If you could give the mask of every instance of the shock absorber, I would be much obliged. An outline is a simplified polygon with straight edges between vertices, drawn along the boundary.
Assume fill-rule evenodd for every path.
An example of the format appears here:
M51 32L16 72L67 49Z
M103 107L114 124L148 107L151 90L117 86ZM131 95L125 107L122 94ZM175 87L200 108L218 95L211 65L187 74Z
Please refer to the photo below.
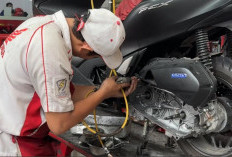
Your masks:
M202 29L198 29L196 32L196 40L197 52L197 56L198 56L201 63L210 70L212 69L212 61L211 57L209 53L208 43L209 43L208 35L206 31Z

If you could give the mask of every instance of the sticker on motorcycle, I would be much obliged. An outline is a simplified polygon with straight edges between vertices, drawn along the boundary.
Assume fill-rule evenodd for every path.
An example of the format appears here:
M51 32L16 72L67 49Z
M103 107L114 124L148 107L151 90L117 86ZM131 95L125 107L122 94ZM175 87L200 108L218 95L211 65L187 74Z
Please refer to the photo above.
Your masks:
M171 78L187 78L187 74L185 73L172 73L171 76Z
M138 14L139 14L145 11L149 10L163 7L169 5L169 3L173 2L173 0L169 0L169 1L156 4L152 5L147 7L141 8Z

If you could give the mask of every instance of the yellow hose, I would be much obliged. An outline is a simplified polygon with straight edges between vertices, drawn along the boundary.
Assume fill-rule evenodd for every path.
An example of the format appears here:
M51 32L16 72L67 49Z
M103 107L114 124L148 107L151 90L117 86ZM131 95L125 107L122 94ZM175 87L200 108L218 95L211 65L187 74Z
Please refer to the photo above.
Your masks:
M94 8L94 4L93 0L91 0L91 6L93 10Z
M113 12L115 15L115 0L113 0Z
M96 112L95 108L93 112L94 116L95 126L97 132L99 132L96 119ZM104 145L102 141L100 136L98 135L97 135L100 143L104 149Z
M123 89L121 89L121 91L123 95L125 101L126 107L126 116L124 122L121 127L122 129L126 126L128 119L129 113L129 109L128 105L129 107L128 103L125 93ZM96 120L96 112L94 109L94 116L96 131L90 128L86 122L84 121L82 122L84 126L85 124L86 128L94 134L96 134L98 131ZM111 77L113 73L116 77L117 75L117 74L115 70L114 69L112 70L111 71L109 76ZM88 97L89 95L90 94L95 91L93 90L92 90L88 92L85 97Z
M83 120L82 123L88 130L94 134L98 133L97 132L89 127L87 123Z
M121 91L123 95L125 101L126 107L126 115L123 125L121 127L122 129L126 126L129 114L129 110L128 103L125 93L123 89L121 89ZM109 76L111 77L112 75L113 72L116 77L117 75L117 74L115 70L113 69L112 69Z
M122 129L126 126L129 114L129 110L128 103L125 93L123 89L121 89L121 91L123 95L125 101L126 107L126 116L124 122L121 127ZM97 134L97 132L99 132L96 119L96 111L94 108L93 115L94 113L94 118L96 131L89 127L87 123L83 120L82 122L85 127L91 132L94 134ZM111 77L114 72L114 75L117 76L117 74L115 70L113 69L112 69L109 76ZM97 135L100 143L101 143L101 144L104 149L104 145L102 141L100 136L98 135ZM115 0L113 0L113 12L115 15ZM94 8L94 4L93 0L91 0L91 6L93 10ZM95 91L93 90L91 90L91 91L87 93L86 97L90 96L88 95L90 94Z

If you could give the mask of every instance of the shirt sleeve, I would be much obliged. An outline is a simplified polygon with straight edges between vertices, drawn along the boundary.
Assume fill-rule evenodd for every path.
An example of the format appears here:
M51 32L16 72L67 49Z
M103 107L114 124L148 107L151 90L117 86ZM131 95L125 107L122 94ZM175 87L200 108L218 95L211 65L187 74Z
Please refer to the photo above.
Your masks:
M26 61L26 70L28 71L29 77L36 92L40 98L41 104L44 112L67 112L73 110L74 107L71 98L70 87L70 83L72 75L72 70L69 55L69 49L66 45L64 39L62 38L62 34L59 28L54 24L48 24L51 26L46 26L42 27L35 32L34 36L31 40L31 42L28 48L27 56Z

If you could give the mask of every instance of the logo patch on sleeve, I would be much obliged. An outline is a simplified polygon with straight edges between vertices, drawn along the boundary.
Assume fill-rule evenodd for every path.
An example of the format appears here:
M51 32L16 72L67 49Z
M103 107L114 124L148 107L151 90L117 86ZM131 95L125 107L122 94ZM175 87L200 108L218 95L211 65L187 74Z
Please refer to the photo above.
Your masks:
M58 79L60 80L56 79L55 84L54 82L56 95L58 98L63 98L68 96L69 94L69 87L67 83L68 83L68 81L65 77L65 79Z

